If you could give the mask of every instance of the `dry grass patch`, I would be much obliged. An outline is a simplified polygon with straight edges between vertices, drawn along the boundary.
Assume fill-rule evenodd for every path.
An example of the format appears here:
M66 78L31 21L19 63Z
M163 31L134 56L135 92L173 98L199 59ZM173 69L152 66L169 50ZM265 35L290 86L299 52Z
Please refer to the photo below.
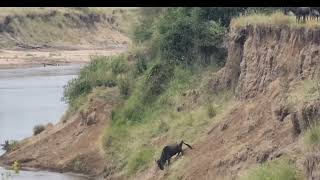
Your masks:
M256 13L258 14L248 15L242 15L231 20L230 28L232 29L236 29L240 27L243 27L247 25L253 25L272 26L276 26L287 25L291 27L302 27L313 28L320 27L320 22L315 20L308 20L304 23L296 21L296 17L295 16L291 16L285 15L281 12L278 11L270 15L262 14Z

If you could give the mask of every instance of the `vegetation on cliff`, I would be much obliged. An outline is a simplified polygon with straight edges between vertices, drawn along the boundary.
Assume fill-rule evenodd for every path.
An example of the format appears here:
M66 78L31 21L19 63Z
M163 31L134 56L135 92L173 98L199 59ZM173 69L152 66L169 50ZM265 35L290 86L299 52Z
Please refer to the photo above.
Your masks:
M86 46L87 45L101 47L110 45L122 37L123 41L127 40L121 33L128 34L130 28L127 22L135 22L135 9L130 10L126 9L96 8L92 7L84 8L34 8L28 7L26 8L2 8L0 14L0 47L5 48L13 48L18 46L28 48L46 46L44 47L57 46L80 45Z
M207 85L213 74L225 64L226 52L224 41L230 21L234 29L255 22L259 23L269 22L277 24L292 23L292 17L281 15L277 13L268 16L256 14L231 20L233 16L237 16L241 13L248 14L259 12L270 13L270 9L230 8L152 8L141 10L141 18L131 33L132 38L135 44L127 54L111 58L95 57L89 65L82 69L78 78L68 83L65 89L65 100L70 103L72 111L77 111L80 106L88 100L88 95L97 87L107 88L115 86L119 87L122 94L122 103L113 109L111 124L106 129L103 139L108 167L105 171L110 174L115 174L119 173L125 176L130 176L150 166L159 155L163 145L182 139L191 143L195 142L210 129L216 123L222 120L235 104L234 94L228 90L215 93L211 93ZM273 179L283 179L288 176L296 180L297 174L294 166L288 165L287 161L281 161L264 165L251 174L249 179L263 179L267 177ZM189 158L183 158L179 162L182 168L187 164ZM167 175L171 178L178 178L177 173L173 172Z

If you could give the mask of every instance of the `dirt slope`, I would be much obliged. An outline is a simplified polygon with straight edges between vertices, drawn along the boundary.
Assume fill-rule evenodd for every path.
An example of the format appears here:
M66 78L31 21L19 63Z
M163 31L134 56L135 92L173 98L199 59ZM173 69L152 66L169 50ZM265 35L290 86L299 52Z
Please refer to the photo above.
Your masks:
M79 114L76 114L68 119L65 123L61 122L51 127L49 127L44 131L38 135L23 140L17 149L9 153L4 154L0 159L0 164L10 165L17 160L22 163L23 168L24 167L38 168L64 172L72 171L96 176L103 172L105 163L104 154L101 142L103 131L109 122L109 119L112 108L117 102L115 101L102 101L98 99L93 99L89 106L92 110L95 106L97 109L97 123L89 126L79 126L80 120ZM111 89L110 93L116 98L118 95L118 89Z
M319 70L320 64L319 47L320 39L320 31L316 29L281 27L254 26L250 25L229 33L228 59L225 67L217 73L209 84L213 93L227 89L233 89L238 100L238 104L228 114L223 121L216 126L194 145L194 150L188 151L184 158L186 163L174 166L165 171L160 171L154 166L150 169L138 175L136 179L168 179L171 174L175 173L177 179L237 179L249 167L287 154L302 171L305 167L305 158L300 136L305 129L307 120L320 118L318 111L318 101L302 103L301 107L297 107L299 116L295 116L293 112L289 112L284 96L289 89L302 80L315 77ZM314 174L319 161L309 161L309 174ZM173 172L173 168L178 172Z

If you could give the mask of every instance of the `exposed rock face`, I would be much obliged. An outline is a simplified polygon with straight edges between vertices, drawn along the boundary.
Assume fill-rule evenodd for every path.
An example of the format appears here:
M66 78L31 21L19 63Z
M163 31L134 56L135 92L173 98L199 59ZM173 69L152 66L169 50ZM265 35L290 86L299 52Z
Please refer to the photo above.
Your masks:
M227 61L225 67L216 73L209 85L214 93L226 89L234 90L236 97L241 100L237 106L225 116L223 121L210 130L206 139L195 145L198 149L192 152L189 157L192 163L184 167L182 179L226 179L239 179L240 174L254 164L261 163L277 158L285 154L291 157L304 157L296 137L309 127L312 123L320 117L320 100L307 102L297 108L296 112L292 112L286 101L286 93L291 85L298 81L308 78L314 78L319 71L320 59L319 55L320 47L320 30L315 29L309 30L302 28L276 27L250 26L252 25L230 32ZM312 179L319 179L318 173L319 165L318 161L308 157L304 166ZM165 176L158 175L158 179L165 179ZM223 128L227 121L227 128Z
M222 90L226 88L231 88L236 86L239 76L240 72L240 64L242 60L243 54L243 46L246 40L247 36L247 30L245 29L241 29L238 33L230 34L229 38L228 47L228 54L227 61L224 67L218 72L217 73L213 80L211 81L210 86L213 91L218 91Z
M310 78L314 77L319 70L320 58L319 54L320 50L320 30L316 29L311 30L303 28L290 28L286 26L280 27L265 27L248 25L247 27L238 30L231 35L228 51L228 57L226 65L222 70L217 73L210 85L213 90L219 90L230 87L234 88L236 94L239 99L248 99L266 91L267 87L272 81L285 76L288 81L299 79Z

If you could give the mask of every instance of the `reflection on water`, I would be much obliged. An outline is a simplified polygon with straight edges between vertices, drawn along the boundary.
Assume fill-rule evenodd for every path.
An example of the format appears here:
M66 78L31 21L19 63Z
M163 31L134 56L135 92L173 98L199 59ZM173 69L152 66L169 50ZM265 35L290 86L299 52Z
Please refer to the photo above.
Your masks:
M32 135L32 130L35 125L40 124L57 123L67 108L67 105L63 102L61 100L63 93L63 87L70 79L75 78L78 73L79 73L80 65L74 65L70 66L52 66L31 68L19 69L0 69L0 145L6 140L19 140ZM70 179L70 177L58 173L38 172L33 172L23 171L21 174L13 179ZM4 171L0 169L0 173L3 173ZM0 150L0 154L4 152Z

